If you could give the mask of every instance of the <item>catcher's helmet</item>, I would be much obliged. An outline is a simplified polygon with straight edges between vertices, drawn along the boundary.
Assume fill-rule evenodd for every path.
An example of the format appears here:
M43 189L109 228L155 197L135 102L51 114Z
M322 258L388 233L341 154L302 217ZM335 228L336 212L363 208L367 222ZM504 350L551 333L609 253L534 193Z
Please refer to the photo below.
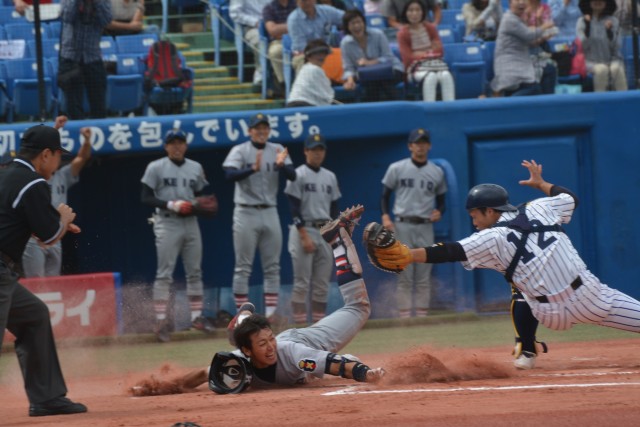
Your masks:
M466 202L466 209L468 210L476 208L491 208L498 211L515 211L518 209L509 203L507 191L501 186L494 184L481 184L476 186L475 186L469 191Z
M252 379L252 370L250 362L245 358L231 352L219 352L214 355L209 372L209 389L219 394L234 394L239 393L246 389L250 384Z

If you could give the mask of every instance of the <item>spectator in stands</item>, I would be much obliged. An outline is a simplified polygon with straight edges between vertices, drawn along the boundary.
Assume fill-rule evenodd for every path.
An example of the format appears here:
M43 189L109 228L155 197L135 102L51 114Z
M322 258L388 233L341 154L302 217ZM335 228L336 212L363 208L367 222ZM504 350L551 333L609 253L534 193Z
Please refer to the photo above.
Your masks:
M465 22L465 37L469 38L480 39L486 41L491 41L496 39L499 24L503 14L502 4L500 0L472 0L463 5L462 12Z
M254 51L254 59L255 69L253 77L253 84L255 88L260 85L262 80L262 73L260 64L259 49L259 28L260 22L263 16L263 10L272 0L231 0L229 8L229 16L235 23L241 26L245 43Z
M296 0L273 0L263 8L263 19L267 33L269 34L270 40L267 54L273 69L275 78L274 85L274 95L278 97L283 97L284 93L284 75L282 57L283 53L282 40L282 36L288 32L287 25L287 18L296 7Z
M442 59L443 55L443 47L435 25L426 21L426 8L420 0L410 0L406 5L402 15L402 21L407 24L401 28L397 35L398 45L408 80L422 86L423 101L436 101L437 86L440 84L442 100L446 101L453 100L455 96L454 82L446 64Z
M370 14L381 14L382 12L382 6L383 0L365 0L364 3L364 10L365 14L369 15Z
M321 39L317 39L309 42L304 50L304 54L305 62L296 77L288 100L287 107L318 106L330 105L334 99L334 91L332 87L331 82L322 68L325 60L331 49L327 43Z
M144 0L111 0L112 20L105 29L105 34L115 36L137 34L143 31L143 22L145 9Z
M510 96L536 95L542 92L530 54L530 48L539 45L552 37L553 33L548 31L554 26L553 22L547 22L538 27L527 27L524 17L528 4L527 0L510 0L510 9L504 15L501 21L496 42L494 65L495 76L491 83L491 87L497 95Z
M27 8L33 4L33 0L13 0L13 2L15 9L20 15L24 15ZM52 3L52 0L42 0L38 3L43 4L47 4Z
M632 34L632 9L631 0L616 0L617 8L615 12L614 11L614 16L618 19L621 31L621 36L627 36ZM637 0L637 6L639 22L640 22L640 0Z
M387 18L389 26L399 30L404 24L404 11L411 0L382 0L381 13ZM426 12L425 16L425 20L429 21L436 26L440 24L441 20L441 7L438 0L420 0L423 7Z
M367 68L372 73L374 68L383 74L381 79L375 79L361 82L365 93L365 101L386 100L391 100L395 98L395 86L402 78L404 69L402 64L395 55L391 52L388 39L383 32L377 29L367 29L365 17L360 10L348 10L343 17L343 30L346 35L342 40L340 44L343 69L343 87L347 90L354 90L360 73L366 73Z
M292 50L293 54L292 65L297 73L305 62L304 50L310 41L316 39L321 39L328 42L330 37L331 27L340 25L344 12L331 6L325 5L317 5L315 0L297 0L297 7L288 17L287 24L292 43Z
M549 6L551 10L551 18L559 30L558 37L566 37L575 38L576 34L576 25L578 20L582 15L578 5L578 0L549 0Z
M579 3L583 16L578 20L577 29L577 37L581 40L585 58L587 71L593 74L594 92L609 90L610 83L612 90L618 91L627 90L627 83L624 64L621 52L621 39L618 19L613 15L616 9L615 0L592 0Z
M530 51L533 62L537 80L540 81L541 94L551 94L555 92L555 87L557 79L557 65L551 58L550 49L547 43L544 42L539 45L531 47ZM551 10L547 3L543 3L539 0L528 0L528 6L525 10L523 18L526 24L530 27L539 27L549 22L553 26L547 30L548 35L555 36L558 34L558 30L551 18Z
M111 3L107 0L61 0L61 12L62 28L58 77L58 84L65 94L67 115L71 119L81 119L85 118L83 107L84 96L85 90L88 98L91 118L106 118L106 72L103 64L100 46L100 40L104 29L112 20Z

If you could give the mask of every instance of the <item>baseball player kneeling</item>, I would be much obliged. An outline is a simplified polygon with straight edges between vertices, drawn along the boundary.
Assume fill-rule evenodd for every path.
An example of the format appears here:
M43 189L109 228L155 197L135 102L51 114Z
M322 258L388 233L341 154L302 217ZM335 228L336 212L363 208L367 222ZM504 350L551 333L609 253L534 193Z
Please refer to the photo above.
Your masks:
M546 196L522 205L518 208L509 203L507 191L499 185L483 184L473 187L468 194L466 207L478 232L457 242L438 243L430 247L410 249L395 239L393 233L379 224L371 223L365 229L364 238L369 256L373 264L386 271L399 272L412 263L438 263L459 261L468 270L483 268L499 271L521 294L537 320L550 329L565 330L576 324L593 324L640 333L640 301L602 283L587 267L561 226L569 222L578 203L577 196L567 189L547 182L542 178L542 165L526 160L521 163L530 173L530 178L519 183L542 191ZM534 359L536 354L531 353L525 356ZM533 360L528 367L533 367Z
M184 385L194 387L208 380L210 389L220 394L239 393L249 386L292 385L308 382L312 377L322 378L326 374L352 379L362 382L376 382L385 374L382 368L372 369L353 356L337 354L340 350L350 342L370 316L370 304L364 281L361 276L362 268L351 238L352 231L364 209L359 205L346 210L336 219L326 224L321 230L322 237L332 246L337 272L337 281L345 303L343 307L309 327L300 329L289 329L275 336L268 321L263 315L255 314L252 303L244 304L232 321L233 337L237 351L216 353L208 370L187 374Z

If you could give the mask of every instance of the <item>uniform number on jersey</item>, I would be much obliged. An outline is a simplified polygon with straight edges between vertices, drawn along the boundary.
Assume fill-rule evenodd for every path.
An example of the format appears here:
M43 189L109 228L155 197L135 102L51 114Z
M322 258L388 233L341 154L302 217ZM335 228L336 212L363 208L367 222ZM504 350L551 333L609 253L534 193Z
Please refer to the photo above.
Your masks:
M548 247L558 239L553 236L545 240L544 232L538 233L537 245L543 250ZM507 235L507 240L512 243L518 248L519 248L521 244L521 237L516 234L516 233L512 232ZM535 258L535 254L523 248L523 255L521 259L523 263L527 263ZM536 220L530 220L532 225L542 226L543 225L540 221Z

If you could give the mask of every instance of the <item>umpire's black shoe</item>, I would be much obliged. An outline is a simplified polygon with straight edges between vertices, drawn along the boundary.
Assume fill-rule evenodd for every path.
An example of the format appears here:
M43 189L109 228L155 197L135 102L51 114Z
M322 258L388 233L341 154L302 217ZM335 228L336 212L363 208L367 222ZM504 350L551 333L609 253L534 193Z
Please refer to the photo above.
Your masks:
M87 407L83 404L74 402L65 397L58 397L42 403L29 405L29 416L33 417L40 416L44 416L82 413L87 412Z

